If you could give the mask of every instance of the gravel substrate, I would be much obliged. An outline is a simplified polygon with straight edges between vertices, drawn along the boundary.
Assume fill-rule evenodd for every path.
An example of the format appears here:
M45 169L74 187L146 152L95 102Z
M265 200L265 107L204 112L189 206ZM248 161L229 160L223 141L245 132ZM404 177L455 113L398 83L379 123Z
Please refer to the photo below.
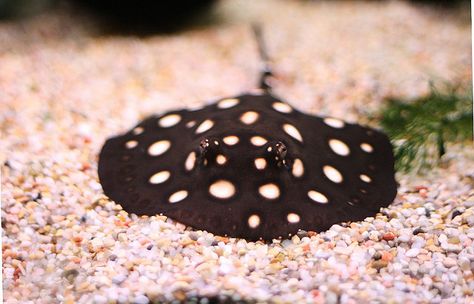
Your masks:
M18 23L0 22L0 111L2 178L3 286L5 303L143 303L193 299L202 302L235 301L293 303L361 303L369 301L387 303L474 303L474 161L473 144L449 147L442 166L423 176L398 175L399 193L394 203L375 216L360 222L337 225L323 233L303 232L291 239L266 244L216 236L203 231L194 231L163 216L139 217L127 213L104 195L97 177L97 155L106 138L128 129L145 116L178 107L202 105L202 101L235 94L252 89L258 80L258 56L248 23L259 19L266 29L265 33L277 76L274 82L277 93L301 110L357 121L378 107L383 98L389 96L415 96L428 92L430 80L466 85L471 82L470 24L455 15L442 16L432 10L394 1L379 3L272 1L228 1L220 3L215 12L217 24L174 35L137 38L132 36L103 36L92 20L65 9Z

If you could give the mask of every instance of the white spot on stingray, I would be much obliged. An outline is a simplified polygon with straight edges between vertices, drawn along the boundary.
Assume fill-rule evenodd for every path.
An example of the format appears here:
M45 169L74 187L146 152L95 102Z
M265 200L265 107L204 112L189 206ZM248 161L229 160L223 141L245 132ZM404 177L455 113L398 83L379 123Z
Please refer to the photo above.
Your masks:
M134 140L129 140L131 141L127 141L125 145L127 149L131 149L135 148L138 144L138 141Z
M239 138L237 136L231 135L232 136L227 136L223 138L223 142L228 145L234 145L238 143L239 142Z
M248 224L250 228L257 228L260 224L260 217L258 215L254 214L248 218Z
M188 195L188 191L184 190L181 190L174 193L169 197L168 201L171 203L176 203L181 201L185 199Z
M159 119L159 123L158 121L159 126L163 127L164 128L168 128L174 126L180 122L181 120L181 116L177 114L169 114Z
M216 161L219 165L223 165L227 162L227 158L224 155L221 154L217 155L216 160Z
M134 128L132 132L133 132L134 135L139 135L143 133L144 132L144 128L142 127L138 127Z
M323 167L323 171L327 178L334 182L335 183L341 183L343 179L342 175L341 174L338 170L331 166L326 165L326 166Z
M256 158L254 162L255 166L258 170L262 170L265 169L265 168L267 164L266 160L263 158Z
M284 124L283 127L283 129L287 134L301 142L303 142L303 139L300 133L297 128L290 124Z
M253 145L258 146L262 146L266 144L267 142L268 141L264 138L260 136L253 136L250 140Z
M187 121L186 126L187 128L191 128L195 126L196 122L196 121L193 120L188 122Z
M155 174L150 177L149 182L152 184L159 184L165 182L170 176L170 172L168 171L162 171Z
M336 128L343 128L345 125L345 123L341 120L333 118L325 118L324 121L324 123L331 127Z
M362 143L360 146L362 150L368 153L372 153L373 152L373 148L372 145L371 145L367 143Z
M346 156L350 154L350 150L348 146L343 142L337 139L330 139L329 141L329 145L330 147L333 151L335 153L342 156Z
M164 153L169 149L171 145L170 141L166 140L162 140L154 143L148 148L148 153L152 156L158 156Z
M240 119L242 123L249 125L255 123L259 117L259 114L256 112L252 111L248 111L241 115Z
M288 113L292 112L293 109L292 108L290 105L280 102L274 102L272 105L273 109L274 109L279 112L284 113Z
M275 199L279 197L280 195L280 190L277 185L276 185L272 183L268 183L270 184L266 184L259 187L259 194L268 199Z
M287 215L287 219L289 223L298 223L300 220L300 216L298 214L294 213L290 213Z
M314 190L310 190L308 193L308 197L312 200L319 203L324 203L322 204L328 203L328 199L326 196L319 192Z
M198 134L205 132L209 130L214 126L214 122L212 120L206 119L208 120L203 121L198 127L195 132Z
M222 199L226 199L232 197L235 193L235 186L230 182L226 180L219 180L215 182L209 187L209 193L215 197Z
M239 100L235 98L230 98L228 99L224 99L218 102L218 108L223 109L231 108L232 107L236 106L239 102Z
M187 171L191 171L194 167L196 160L196 154L194 151L190 153L186 159L185 164L185 168Z
M304 168L303 163L299 158L295 159L293 164L292 173L295 177L301 177L304 173Z
M367 183L370 183L372 180L368 175L362 174L359 176L361 180Z

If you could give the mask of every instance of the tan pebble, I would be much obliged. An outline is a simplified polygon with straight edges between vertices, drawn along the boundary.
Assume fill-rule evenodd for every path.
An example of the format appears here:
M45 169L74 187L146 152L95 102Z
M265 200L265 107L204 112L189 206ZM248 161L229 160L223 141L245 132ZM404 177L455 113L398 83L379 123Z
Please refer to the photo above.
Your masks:
M124 264L125 268L129 270L133 270L134 266L134 263L130 261L126 261Z
M221 241L226 244L229 242L229 238L227 237L215 236L217 237L215 237L218 242L222 242Z
M4 258L13 257L11 258L15 258L19 255L17 253L9 249L8 249L4 251L3 256Z
M182 241L181 244L184 248L185 247L195 243L196 242L191 239L186 239Z
M67 304L74 304L75 302L73 298L69 297L70 298L66 299L64 303Z
M387 267L388 263L386 260L381 260L383 259L375 261L374 260L371 264L371 267L375 268L376 269L378 270L376 271L381 271L379 270L385 267Z
M294 244L298 244L300 242L300 238L296 235L295 234L292 238L293 245Z
M171 240L169 239L163 238L156 240L156 245L159 247L167 247L171 244Z
M271 271L274 273L284 268L284 266L279 263L271 263L270 266Z
M43 259L45 257L45 253L42 251L37 251L36 254L36 258L39 259Z
M124 233L119 233L117 237L117 239L121 242L127 242L128 240L128 238L126 234Z
M195 270L199 272L203 271L207 271L210 267L210 265L208 263L204 262L195 267Z
M460 243L460 239L457 237L453 237L448 239L448 243L453 244L458 244Z
M270 263L281 263L285 258L285 254L284 254L280 252L281 253L279 253L275 256L276 257L272 259Z
M115 245L115 240L112 238L110 237L108 237L103 240L103 245L106 247L111 247Z
M464 271L468 271L471 270L470 264L470 260L466 258L462 257L460 258L459 259L459 264L460 268Z
M51 264L48 264L46 267L46 272L48 273L52 273L56 271L56 269L55 265Z
M175 299L179 301L183 301L187 298L186 293L185 291L181 290L177 290L173 292L173 295Z

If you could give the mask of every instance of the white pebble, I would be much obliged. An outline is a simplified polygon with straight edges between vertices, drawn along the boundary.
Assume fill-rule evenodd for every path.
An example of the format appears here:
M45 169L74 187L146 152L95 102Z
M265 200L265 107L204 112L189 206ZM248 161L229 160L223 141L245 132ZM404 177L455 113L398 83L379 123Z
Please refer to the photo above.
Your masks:
M139 295L135 297L133 301L134 304L147 304L151 301L146 296L142 295Z
M415 257L420 253L420 249L418 248L414 248L410 249L404 254L408 257Z

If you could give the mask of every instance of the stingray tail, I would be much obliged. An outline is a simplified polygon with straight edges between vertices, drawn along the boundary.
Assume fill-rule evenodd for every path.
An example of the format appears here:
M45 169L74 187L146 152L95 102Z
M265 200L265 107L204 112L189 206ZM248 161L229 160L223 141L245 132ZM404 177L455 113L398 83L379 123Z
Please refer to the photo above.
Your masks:
M253 24L252 27L255 37L259 52L261 62L262 66L260 74L259 88L266 92L270 92L272 88L269 80L273 75L270 65L270 60L268 56L263 38L262 29L260 24Z

